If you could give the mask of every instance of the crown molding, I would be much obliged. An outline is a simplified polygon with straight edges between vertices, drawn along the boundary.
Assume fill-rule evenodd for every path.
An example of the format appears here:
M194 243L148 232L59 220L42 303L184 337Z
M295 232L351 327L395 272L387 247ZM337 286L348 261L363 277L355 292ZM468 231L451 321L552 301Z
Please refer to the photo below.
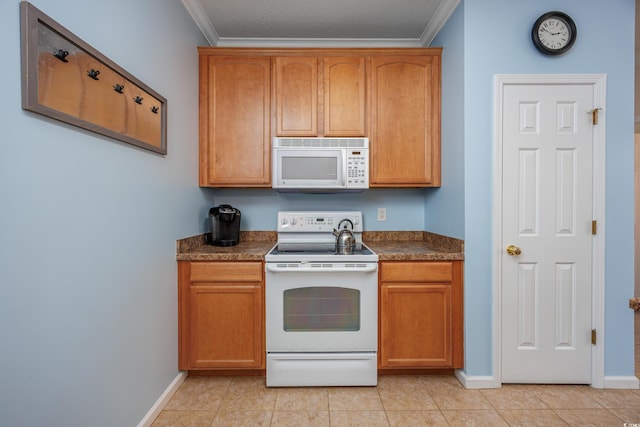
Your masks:
M444 0L440 5L429 22L420 38L421 46L429 46L433 40L448 20L459 4L461 0Z
M220 38L215 29L202 5L199 0L182 0L183 4L209 43L210 46L217 46Z
M371 39L352 39L318 38L250 38L220 37L214 27L202 5L201 0L182 0L183 4L208 42L210 46L227 47L416 47L429 46L459 4L461 0L443 0L432 18L428 23L420 38L384 39L379 38Z
M422 47L420 39L347 39L325 38L225 38L223 37L218 39L217 47L324 47L331 48L350 47L354 48L363 47Z

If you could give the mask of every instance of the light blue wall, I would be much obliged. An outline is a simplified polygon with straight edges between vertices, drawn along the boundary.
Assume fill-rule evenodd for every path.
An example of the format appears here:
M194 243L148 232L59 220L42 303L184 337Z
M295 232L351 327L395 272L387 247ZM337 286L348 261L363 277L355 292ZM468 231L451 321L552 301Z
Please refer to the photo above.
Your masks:
M424 195L427 190L421 189L370 189L359 193L323 194L280 193L270 189L239 190L230 189L202 189L210 200L212 206L225 203L238 208L242 211L241 230L276 230L276 215L279 210L359 210L363 212L364 229L368 231L393 230L400 230L411 231L424 229ZM387 211L387 221L377 221L377 207L385 207ZM207 213L205 209L201 214L205 228Z
M440 38L442 43L457 46L457 32L464 32L464 166L465 312L465 327L466 373L470 375L492 375L492 272L493 128L493 79L495 74L607 73L606 186L606 231L605 376L633 375L633 313L627 308L628 300L633 294L633 231L634 227L633 150L634 19L635 3L629 0L598 1L542 0L536 2L505 0L465 1L459 6L464 17L450 20ZM578 28L578 38L573 50L560 57L544 57L535 50L530 39L531 26L537 17L548 10L562 10L573 16ZM443 122L445 127L456 127L457 123ZM453 130L445 128L443 135ZM429 218L431 209L424 214ZM605 27L603 23L614 23Z
M464 121L464 20L463 7L459 5L431 45L443 47L442 62L442 136L441 140L442 162L442 188L425 192L425 228L430 231L449 236L463 239L465 225L464 194L464 140L465 136Z
M35 0L31 3L168 99L168 156L162 156L22 110L21 97L19 2L15 0L0 1L0 38L3 42L2 88L0 110L0 426L135 426L177 375L177 304L175 240L200 232L197 208L208 203L197 186L198 127L197 46L206 42L179 0L114 0L99 2L80 0Z

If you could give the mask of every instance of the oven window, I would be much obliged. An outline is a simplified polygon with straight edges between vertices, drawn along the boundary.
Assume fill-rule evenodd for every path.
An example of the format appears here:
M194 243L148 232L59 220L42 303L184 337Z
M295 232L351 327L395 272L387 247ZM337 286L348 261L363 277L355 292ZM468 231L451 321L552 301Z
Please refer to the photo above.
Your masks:
M360 331L360 291L353 289L323 286L292 289L284 291L284 330L289 332L302 331Z

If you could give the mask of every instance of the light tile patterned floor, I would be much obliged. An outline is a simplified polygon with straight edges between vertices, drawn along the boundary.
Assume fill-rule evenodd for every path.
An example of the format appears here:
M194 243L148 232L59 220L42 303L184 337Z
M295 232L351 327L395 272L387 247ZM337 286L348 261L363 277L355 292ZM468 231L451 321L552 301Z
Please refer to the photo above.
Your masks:
M267 388L262 377L188 377L155 421L152 427L283 426L303 427L356 426L397 426L402 427L423 426L622 426L626 423L640 425L640 390L597 390L588 386L506 385L499 389L467 390L452 376L380 376L378 387ZM640 312L635 312L635 375L640 377Z
M263 377L189 377L179 389L155 421L152 427L181 426L197 427L226 426L402 426L587 426L623 426L625 422L640 424L640 390L597 390L588 386L506 385L499 389L467 390L452 376L380 376L378 387L266 388Z

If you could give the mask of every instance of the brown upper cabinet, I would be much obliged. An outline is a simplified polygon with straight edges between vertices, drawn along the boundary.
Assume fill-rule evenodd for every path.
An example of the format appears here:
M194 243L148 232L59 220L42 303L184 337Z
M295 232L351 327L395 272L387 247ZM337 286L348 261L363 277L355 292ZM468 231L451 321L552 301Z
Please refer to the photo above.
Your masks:
M276 57L275 62L276 131L276 136L318 136L318 131L318 86L317 57Z
M262 56L218 56L200 55L200 186L229 187L271 187L270 167L271 103L271 58Z
M366 136L366 85L365 81L366 71L365 66L366 62L364 57L324 57L323 62L324 102L323 121L324 135L329 137L340 136L359 137Z
M337 137L366 136L366 107L365 56L342 57L287 56L275 58L276 136L320 136Z
M370 58L371 112L370 149L370 187L407 187L440 186L440 176L441 64L440 50L426 50L424 55L375 56Z
M216 187L271 187L271 137L370 137L370 187L440 187L441 48L357 49L324 49L272 48L256 49L203 47L199 49L200 59L200 185Z

